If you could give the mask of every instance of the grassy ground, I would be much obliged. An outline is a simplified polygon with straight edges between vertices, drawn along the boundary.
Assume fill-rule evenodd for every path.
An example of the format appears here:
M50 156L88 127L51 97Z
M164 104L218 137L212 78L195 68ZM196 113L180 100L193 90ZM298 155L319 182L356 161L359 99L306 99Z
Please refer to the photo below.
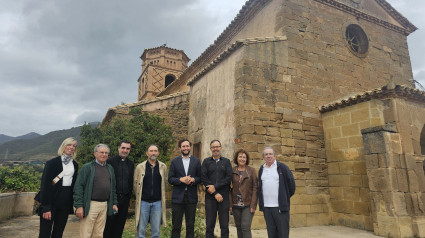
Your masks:
M205 236L205 220L203 214L202 215L198 209L197 211L195 223L195 238L201 238ZM122 238L133 238L136 236L136 232L135 219L133 215L131 218L127 219L125 227ZM165 227L161 226L161 233L160 231L161 238L166 238L171 237L172 225L171 218L171 214L170 211L167 215L167 226ZM182 227L181 238L185 238L185 226L183 223ZM150 237L150 224L148 224L148 227L145 235L146 237Z
M133 215L131 218L127 219L124 231L122 237L125 238L132 238L136 237L136 234L135 219Z

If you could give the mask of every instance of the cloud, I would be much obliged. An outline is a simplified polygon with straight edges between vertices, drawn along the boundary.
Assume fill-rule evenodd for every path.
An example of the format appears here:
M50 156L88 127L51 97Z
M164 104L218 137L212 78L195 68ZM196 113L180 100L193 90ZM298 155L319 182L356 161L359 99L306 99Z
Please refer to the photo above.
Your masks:
M87 111L89 112L85 112L77 116L76 120L75 118L75 123L81 125L85 124L83 123L97 122L101 122L105 113L104 112L96 111Z
M107 0L93 0L89 1L75 0L45 0L41 1L23 0L2 1L0 11L0 107L3 116L0 122L0 133L16 136L33 131L42 134L52 131L81 125L85 121L102 120L108 108L125 102L129 103L137 100L137 80L141 72L141 62L139 58L145 48L156 47L165 43L170 47L184 50L192 62L209 46L230 23L244 4L246 0L188 0L180 1L172 0L150 1L130 0L122 2ZM413 23L420 28L425 28L425 21L421 16L425 1L419 0L409 1L391 0L397 9ZM408 37L409 45L415 77L422 77L419 69L425 69L425 60L422 55L425 49L421 39L425 38L421 29Z

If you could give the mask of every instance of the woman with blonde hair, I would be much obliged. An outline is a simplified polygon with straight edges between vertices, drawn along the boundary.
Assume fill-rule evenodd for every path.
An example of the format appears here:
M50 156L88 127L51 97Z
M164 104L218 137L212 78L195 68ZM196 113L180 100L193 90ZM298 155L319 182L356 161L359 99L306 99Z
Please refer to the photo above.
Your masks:
M252 219L257 206L257 187L258 185L257 176L254 168L248 166L250 160L248 152L242 149L235 152L233 162L237 165L232 170L232 183L230 205L230 211L233 215L237 231L238 238L252 238L251 227Z
M39 238L62 237L67 221L69 214L73 214L73 188L77 177L78 165L74 160L76 156L76 151L77 141L71 137L64 140L58 150L58 157L48 160L45 165L41 181L40 196L40 206L38 212L40 219L40 225Z

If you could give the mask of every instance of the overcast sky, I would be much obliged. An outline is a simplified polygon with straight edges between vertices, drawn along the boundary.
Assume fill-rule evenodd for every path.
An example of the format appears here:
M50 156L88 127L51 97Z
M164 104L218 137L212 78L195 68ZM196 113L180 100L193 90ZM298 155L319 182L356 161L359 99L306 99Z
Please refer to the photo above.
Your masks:
M130 0L122 1L100 0L45 0L41 1L27 0L0 0L0 134L17 136L32 132L44 134L54 130L66 129L81 125L85 122L101 121L109 107L137 101L137 80L141 72L141 63L140 56L144 49L156 47L166 43L170 47L184 50L192 62L210 45L238 13L245 0ZM425 19L422 14L425 9L425 0L389 0L390 3L420 29L409 36L409 46L414 76L425 85L425 44L421 43L425 37Z

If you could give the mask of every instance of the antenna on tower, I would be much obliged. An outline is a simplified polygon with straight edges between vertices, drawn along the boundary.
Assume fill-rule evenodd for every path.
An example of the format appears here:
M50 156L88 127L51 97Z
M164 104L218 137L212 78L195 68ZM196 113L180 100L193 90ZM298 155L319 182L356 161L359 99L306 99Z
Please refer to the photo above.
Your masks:
M422 91L425 91L425 89L422 84L418 81L414 79L412 79L414 82L416 87L420 87L418 88Z

